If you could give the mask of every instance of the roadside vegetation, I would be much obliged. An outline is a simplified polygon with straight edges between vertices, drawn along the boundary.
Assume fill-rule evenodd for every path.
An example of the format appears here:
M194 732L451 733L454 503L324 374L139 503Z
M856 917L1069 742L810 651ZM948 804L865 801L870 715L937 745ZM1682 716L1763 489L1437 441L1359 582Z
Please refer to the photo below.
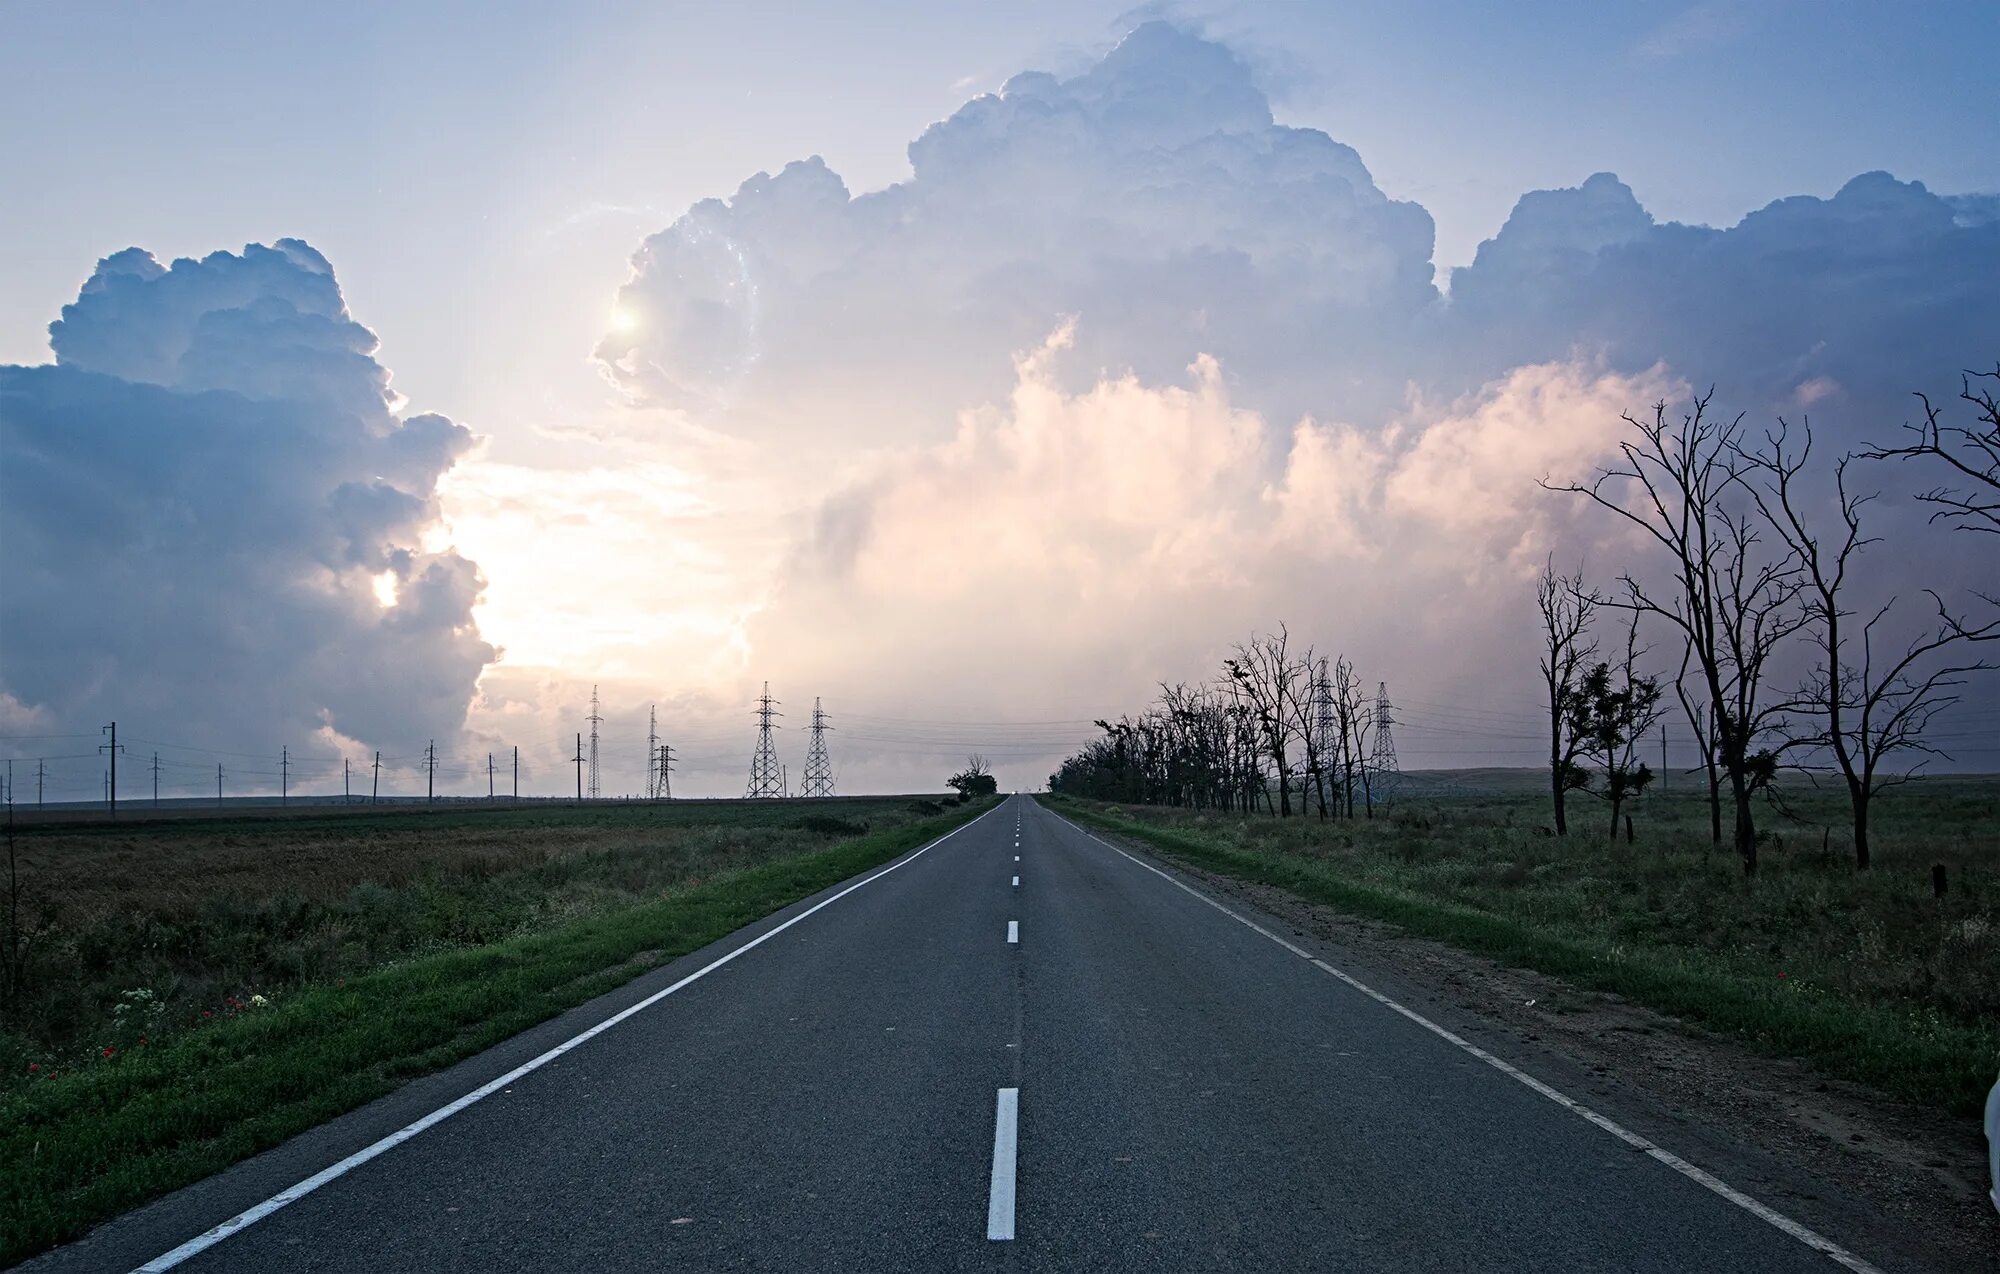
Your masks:
M1199 868L1284 888L1305 898L1636 1001L1910 1100L1964 1114L1977 1112L2000 1067L2000 868L1994 845L2000 778L1917 779L1878 805L1872 869L1858 873L1841 835L1850 808L1844 788L1789 794L1784 810L1767 809L1759 875L1746 879L1730 846L1714 844L1706 795L1645 794L1639 841L1551 833L1546 792L1531 795L1532 772L1522 772L1517 791L1488 795L1405 795L1370 819L1331 821L1053 798L1053 808ZM1946 893L1934 893L1935 867L1945 869Z
M423 1074L462 1059L801 898L916 847L991 806L891 798L486 809L12 828L12 894L21 904L11 931L0 1053L0 1265L75 1236L92 1223L216 1171Z

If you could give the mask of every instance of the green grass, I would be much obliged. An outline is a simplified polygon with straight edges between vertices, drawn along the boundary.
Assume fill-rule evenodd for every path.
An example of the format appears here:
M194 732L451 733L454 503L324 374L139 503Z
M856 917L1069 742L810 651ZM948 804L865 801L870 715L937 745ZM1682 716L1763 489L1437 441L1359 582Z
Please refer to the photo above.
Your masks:
M449 1065L832 884L892 859L991 807L984 803L940 815L914 818L829 847L797 848L764 861L685 881L649 901L619 905L512 937L421 954L331 981L306 980L262 1006L166 1033L163 1038L0 1091L0 1263L17 1260L82 1233L89 1225L216 1171L395 1088L409 1078ZM727 837L754 842L765 810L740 814L711 805L706 816ZM468 880L522 877L504 893L511 898L554 860ZM713 834L699 806L688 806L683 830ZM196 847L245 828L191 834ZM604 850L566 856L601 868ZM775 813L764 834L788 825ZM562 824L560 811L532 815ZM416 877L436 883L434 864Z
M1533 797L1426 800L1369 824L1241 817L1052 799L1064 815L1136 839L1190 865L1287 890L1302 898L1643 1004L1741 1039L1766 1054L1802 1058L1829 1075L1860 1081L1896 1096L1959 1114L1977 1113L2000 1065L2000 953L1993 940L1992 786L1963 793L1945 784L1905 810L1906 826L1881 837L1875 872L1859 877L1837 856L1823 856L1817 826L1792 828L1793 850L1768 850L1761 878L1745 883L1727 854L1706 854L1695 803L1680 811L1656 802L1657 826L1642 822L1640 847L1610 846L1595 837L1548 838L1533 825ZM1933 858L1950 861L1954 891L1942 902L1929 896L1928 865Z

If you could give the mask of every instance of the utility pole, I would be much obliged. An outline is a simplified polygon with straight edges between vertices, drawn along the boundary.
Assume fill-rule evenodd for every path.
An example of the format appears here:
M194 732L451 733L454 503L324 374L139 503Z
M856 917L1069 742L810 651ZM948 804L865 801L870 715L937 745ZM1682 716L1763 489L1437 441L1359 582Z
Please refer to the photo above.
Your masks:
M776 711L777 702L769 695L769 684L766 680L756 713L759 723L758 740L751 764L750 776L745 795L754 799L776 798L784 794L785 777L777 757L773 736L773 719L783 714Z
M281 806L288 804L288 745L281 745Z
M489 761L489 802L493 801L495 796L494 785L494 761L493 754L489 751L488 763Z
M1667 731L1663 721L1659 726L1660 734L1661 760L1660 775L1660 787L1663 792L1667 786L1668 765L1667 756Z
M833 728L828 724L829 718L822 710L820 698L816 696L811 721L809 747L803 779L801 795L808 798L831 797L835 794L833 775L824 733Z
M432 739L427 745L426 756L427 780L427 803L434 803L435 798L434 783L436 768L435 743Z
M577 799L580 804L583 797L583 769L584 757L581 732L577 734L577 751L574 759L577 767Z
M46 774L45 760L38 758L36 775L37 783L37 809L43 808L43 787Z
M343 755L343 804L351 804L351 773L349 759Z
M513 760L512 765L513 775L512 794L513 800L518 801L519 797L519 752L518 745L514 745L512 750Z
M153 806L156 810L159 806L159 785L160 763L158 754L156 750L153 754L151 767L153 784ZM10 794L11 792L11 760L10 763L9 776Z
M217 806L219 810L223 805L223 766L218 761L216 774L217 788Z
M106 780L106 799L112 819L116 817L116 757L123 749L117 742L116 725L115 721L100 729L102 733L109 733L109 743L100 744L98 751L109 755L109 769Z
M670 778L672 771L670 744L663 743L659 745L658 764L658 782L657 795L660 800L672 800Z
M374 752L373 775L371 787L371 805L377 803L379 796L379 776L381 765L379 749Z

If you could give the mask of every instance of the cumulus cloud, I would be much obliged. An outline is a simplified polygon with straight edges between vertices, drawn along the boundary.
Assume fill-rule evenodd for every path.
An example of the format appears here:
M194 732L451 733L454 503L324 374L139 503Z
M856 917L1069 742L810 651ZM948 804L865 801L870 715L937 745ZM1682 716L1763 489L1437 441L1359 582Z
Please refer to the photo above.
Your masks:
M1067 390L1053 369L1074 336L1067 326L1016 363L1016 382L1003 402L963 414L953 439L905 457L828 501L751 636L760 660L839 702L879 701L904 686L922 695L902 709L993 716L994 684L1003 686L1008 715L1029 719L1082 717L1143 699L1159 676L1200 675L1248 628L1286 618L1308 639L1335 640L1375 669L1425 670L1429 690L1474 686L1495 658L1529 659L1530 628L1521 621L1525 585L1546 553L1572 537L1574 507L1522 499L1539 478L1580 476L1613 452L1622 406L1678 389L1658 371L1628 378L1586 361L1527 366L1461 400L1409 406L1388 430L1314 421L1276 422L1234 401L1226 365L1198 357L1173 384L1149 385L1127 374ZM1482 659L1464 659L1467 631L1481 632ZM866 761L867 746L844 741L846 753Z
M1473 391L1517 366L1563 360L1579 349L1627 375L1660 363L1752 410L1776 409L1816 378L1839 382L1859 412L1886 412L1922 378L1985 362L2000 339L2000 299L1984 282L2000 270L2000 229L1991 195L1942 196L1884 173L1861 174L1831 196L1783 198L1724 229L1658 222L1614 173L1595 173L1574 188L1530 192L1444 293L1434 283L1431 219L1422 207L1382 192L1355 151L1316 129L1278 126L1250 70L1232 49L1162 21L1146 22L1079 76L1024 72L924 131L909 147L910 179L857 196L816 156L749 179L730 199L707 199L641 246L618 306L626 321L597 347L604 372L633 399L688 407L723 428L896 443L929 436L961 406L1006 394L1010 351L1029 348L1067 315L1084 318L1069 365L1077 385L1106 370L1164 382L1202 353L1228 367L1239 402L1282 419L1308 414L1379 423L1399 408L1410 390L1447 397Z
M116 717L129 733L220 748L342 739L395 748L458 729L480 672L494 656L472 619L483 582L474 562L426 542L438 520L437 482L473 444L470 431L437 414L400 416L372 334L348 314L330 264L303 241L283 240L164 266L139 248L108 256L50 330L54 364L0 368L0 534L15 565L0 599L0 698L49 722L91 727Z
M1359 368L1401 365L1403 324L1433 304L1431 219L1421 207L1383 194L1354 150L1316 130L1278 126L1248 67L1229 49L1157 21L1141 26L1091 69L1069 80L1031 71L972 101L910 143L911 179L858 197L817 156L750 178L729 200L707 199L641 247L618 305L625 324L602 339L597 354L615 383L637 398L729 415L749 427L918 436L963 405L1005 394L1012 351L1031 347L1066 314L1085 314L1074 362L1088 373L1102 366L1164 380L1204 352L1230 366L1259 406L1292 414L1337 388L1357 398L1397 384L1393 374L1356 384Z
M765 495L797 542L744 621L748 662L850 696L913 684L912 716L954 697L963 714L1071 716L1123 706L1158 676L1204 672L1222 642L1283 616L1339 641L1392 681L1489 698L1491 667L1531 666L1522 581L1551 549L1582 554L1615 533L1535 482L1586 476L1632 413L1709 385L1754 423L1807 411L1824 450L1894 433L1916 388L1943 385L2000 353L2000 207L1990 195L1943 196L1883 173L1862 174L1831 195L1784 198L1724 228L1662 222L1611 172L1525 196L1472 262L1438 287L1426 210L1379 188L1356 152L1319 130L1281 126L1237 52L1170 23L1146 22L1081 74L1022 73L926 130L909 146L910 178L877 192L855 193L817 156L748 179L730 198L704 200L640 247L597 359L623 396L747 439L787 475ZM1654 41L1661 54L1727 26L1727 6L1709 6ZM1977 570L1959 547L1926 554L1945 587ZM1922 531L1892 501L1877 507L1899 535Z

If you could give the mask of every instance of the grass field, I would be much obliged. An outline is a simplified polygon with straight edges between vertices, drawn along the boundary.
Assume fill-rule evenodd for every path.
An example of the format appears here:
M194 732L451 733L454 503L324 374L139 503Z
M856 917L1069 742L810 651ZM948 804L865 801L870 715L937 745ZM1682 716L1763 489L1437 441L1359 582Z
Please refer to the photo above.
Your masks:
M1310 899L1634 1000L1739 1036L1765 1051L1806 1058L1829 1074L1867 1082L1898 1096L1961 1113L1977 1112L2000 1063L2000 779L1938 777L1900 788L1878 806L1874 870L1854 873L1838 826L1845 804L1829 793L1794 796L1792 819L1765 810L1770 840L1757 879L1745 881L1731 852L1709 848L1705 806L1695 798L1649 797L1636 812L1637 844L1607 843L1601 807L1581 800L1568 839L1550 836L1546 798L1519 791L1414 797L1373 821L1328 823L1055 801L1055 806L1204 868L1285 888ZM1940 900L1932 892L1932 864L1944 864L1950 889Z
M219 819L15 829L31 948L0 1041L0 1264L20 1259L138 1203L209 1174L428 1071L453 1063L803 897L938 836L990 804L961 808L912 797L805 802L704 802Z

